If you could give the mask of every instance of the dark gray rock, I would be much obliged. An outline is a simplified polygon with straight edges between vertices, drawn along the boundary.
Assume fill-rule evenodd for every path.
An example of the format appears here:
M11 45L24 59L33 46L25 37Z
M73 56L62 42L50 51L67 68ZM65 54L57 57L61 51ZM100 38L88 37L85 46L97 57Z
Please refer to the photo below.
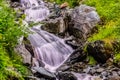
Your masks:
M73 52L71 56L70 54L69 61L70 59L70 63L73 63L82 61L86 59L87 55L86 51L85 53L83 49L79 48Z
M94 57L95 60L101 63L105 63L111 56L113 53L112 48L109 48L105 46L105 42L103 41L96 41L92 43L90 43L88 44L87 49L88 54Z
M65 64L64 64L58 68L57 71L66 71L71 67Z
M35 75L36 73L36 76L46 78L51 80L55 80L55 78L56 76L52 73L41 67L33 67L33 71L34 69L36 71Z
M47 31L51 33L57 34L65 32L66 28L66 26L65 21L63 17L58 17L60 18L50 19L48 21L44 21L45 24L42 26L42 29Z
M57 8L56 10L55 6L53 11L51 12L54 12L50 14L48 18L43 21L44 25L43 24L42 29L47 31L51 33L57 34L61 34L65 32L66 32L66 31L68 27L69 22L70 20L68 14L70 13L68 11L70 10L65 9L65 10Z
M75 75L70 72L59 72L57 76L59 80L77 80L77 76L76 78Z

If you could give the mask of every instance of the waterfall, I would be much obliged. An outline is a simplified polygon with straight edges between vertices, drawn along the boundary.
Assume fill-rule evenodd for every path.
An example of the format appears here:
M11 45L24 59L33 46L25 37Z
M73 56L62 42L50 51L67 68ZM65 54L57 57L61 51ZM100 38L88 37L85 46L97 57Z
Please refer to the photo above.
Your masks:
M41 30L41 25L36 25L38 26L34 26L30 29L33 33L34 34L29 34L28 38L33 48L34 52L34 58L33 65L34 63L33 67L40 67L40 66L41 61L44 65L44 68L51 72L55 72L57 68L59 68L69 57L73 52L74 50L69 46L65 43L65 40L58 37L54 35L43 30ZM39 22L45 19L49 14L50 13L48 8L46 7L44 2L41 0L21 0L21 3L22 5L25 9L24 13L26 16L25 21L27 22L31 21L35 22ZM77 80L95 80L92 77L92 76L86 74L72 73L73 74L77 77ZM57 78L56 80L58 80Z
M45 66L43 67L52 72L53 72L59 67L66 61L73 51L73 49L69 46L66 44L65 45L64 39L62 39L52 34L47 32L40 29L40 25L37 26L33 26L35 27L31 28L31 31L35 32L34 33L29 35L28 38L30 41L34 49L34 56L36 60L35 65L39 67L39 64L37 63L41 62L44 63ZM21 4L27 9L25 11L26 19L24 20L29 21L38 22L46 18L49 14L49 9L45 6L43 1L35 0L21 0Z
M39 63L39 61L41 61L45 64L45 68L48 70L53 72L59 67L66 61L73 51L73 49L69 46L66 44L65 43L63 39L59 38L54 35L42 30L34 29L33 30L37 33L33 34L30 34L28 38L30 41L32 45L33 47L34 45L35 57Z

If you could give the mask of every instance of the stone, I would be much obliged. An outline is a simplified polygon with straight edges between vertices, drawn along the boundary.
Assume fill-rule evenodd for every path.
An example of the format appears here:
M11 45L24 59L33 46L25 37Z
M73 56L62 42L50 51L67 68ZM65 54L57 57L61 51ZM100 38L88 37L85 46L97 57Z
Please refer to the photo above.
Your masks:
M95 12L95 8L85 5L80 5L79 7L75 7L75 9L73 9L70 15L71 19L71 22L69 24L69 29L68 27L69 31L69 34L72 35L73 35L78 38L82 39L86 39L92 32L92 29L93 31L96 25L100 20L100 19L96 11Z
M42 67L33 67L33 71L34 69L37 73L35 74L39 77L44 76L42 77L52 80L50 79L55 80L55 78L56 76L52 73L48 71Z
M71 54L69 58L70 62L70 63L74 63L82 61L86 59L87 55L87 53L85 53L83 49L79 48L77 49Z
M31 53L26 49L24 44L20 44L22 45L17 45L15 48L15 52L19 53L22 57L23 59L23 63L29 66L33 63L31 63L32 59L31 61L32 58Z
M112 76L108 79L111 80L120 80L120 76Z
M88 54L94 57L95 60L100 63L104 63L110 58L113 53L113 52L112 48L107 48L109 47L105 46L105 42L103 41L98 40L98 41L93 42L88 44L87 49Z
M100 69L96 69L96 72L100 73L104 71L104 69L102 68L98 68Z
M119 76L117 72L115 71L113 71L112 74L114 76Z
M59 67L56 71L66 71L71 67L65 64L63 64L63 65Z
M60 5L61 10L62 9L67 7L68 5L67 1L66 3L65 1L64 3Z
M120 77L120 71L119 69L118 74Z
M105 71L104 71L100 74L103 76L107 77L108 75L109 74Z
M61 80L77 80L77 76L76 78L75 75L70 72L59 72L57 76L58 79Z
M51 33L57 34L62 33L66 30L66 26L63 18L61 17L54 19L49 19L49 21L45 21L44 23L46 23L41 27L42 29L47 31Z

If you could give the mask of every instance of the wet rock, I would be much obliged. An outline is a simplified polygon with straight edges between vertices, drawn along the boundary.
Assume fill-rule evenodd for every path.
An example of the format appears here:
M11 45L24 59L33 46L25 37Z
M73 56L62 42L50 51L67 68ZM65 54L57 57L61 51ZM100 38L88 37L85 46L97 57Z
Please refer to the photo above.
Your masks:
M33 67L33 71L34 70L37 72L35 74L37 75L35 76L42 77L52 80L55 80L55 75L52 73L41 67Z
M86 39L90 34L91 32L92 34L92 30L95 28L96 24L100 21L100 19L96 11L95 12L95 8L84 5L79 5L81 6L77 7L74 9L73 10L70 16L71 16L71 22L68 24L70 24L69 27L69 32L72 36L73 35L78 38L82 39Z
M87 53L85 53L83 49L79 48L80 49L75 50L71 55L69 59L70 59L70 63L73 63L82 61L87 57Z
M77 77L73 76L75 75L70 72L59 72L57 76L59 80L77 80Z
M62 65L62 66L57 69L57 71L66 71L71 67L65 64Z
M92 55L94 58L96 60L101 63L105 63L111 56L113 53L112 48L108 48L105 46L105 42L103 41L96 41L92 43L91 43L88 44L87 48L88 54Z

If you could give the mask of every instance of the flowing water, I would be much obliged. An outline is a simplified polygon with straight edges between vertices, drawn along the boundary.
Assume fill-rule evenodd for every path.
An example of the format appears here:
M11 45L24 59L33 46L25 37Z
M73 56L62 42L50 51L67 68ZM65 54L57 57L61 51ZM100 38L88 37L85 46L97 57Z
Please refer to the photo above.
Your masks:
M53 72L58 68L67 60L74 50L69 46L66 44L65 44L64 40L52 34L45 31L41 30L41 25L37 25L39 26L33 26L31 29L31 30L33 33L34 34L30 34L28 38L30 41L34 49L34 55L35 59L34 66L40 67L39 66L39 62L42 62L45 66L43 67L52 72ZM22 5L25 9L25 13L26 17L25 21L27 22L31 21L35 22L39 22L45 19L49 14L49 9L47 8L42 0L21 0L21 3ZM87 75L77 74L79 73L73 73L77 78L79 80L93 80L91 76Z
M34 62L37 63L39 63L41 60L43 64L44 63L46 69L50 71L54 71L64 63L68 58L73 51L73 49L66 44L65 44L63 39L59 38L54 35L40 29L40 24L39 26L35 26L31 29L34 33L35 34L30 34L28 38L29 39L31 43L34 48L35 57L38 62ZM33 0L21 0L21 4L27 9L25 11L26 19L24 20L28 21L32 21L37 22L42 20L46 18L49 14L49 10L48 8L44 6L44 2L43 1ZM35 66L40 66L37 64L35 64Z

